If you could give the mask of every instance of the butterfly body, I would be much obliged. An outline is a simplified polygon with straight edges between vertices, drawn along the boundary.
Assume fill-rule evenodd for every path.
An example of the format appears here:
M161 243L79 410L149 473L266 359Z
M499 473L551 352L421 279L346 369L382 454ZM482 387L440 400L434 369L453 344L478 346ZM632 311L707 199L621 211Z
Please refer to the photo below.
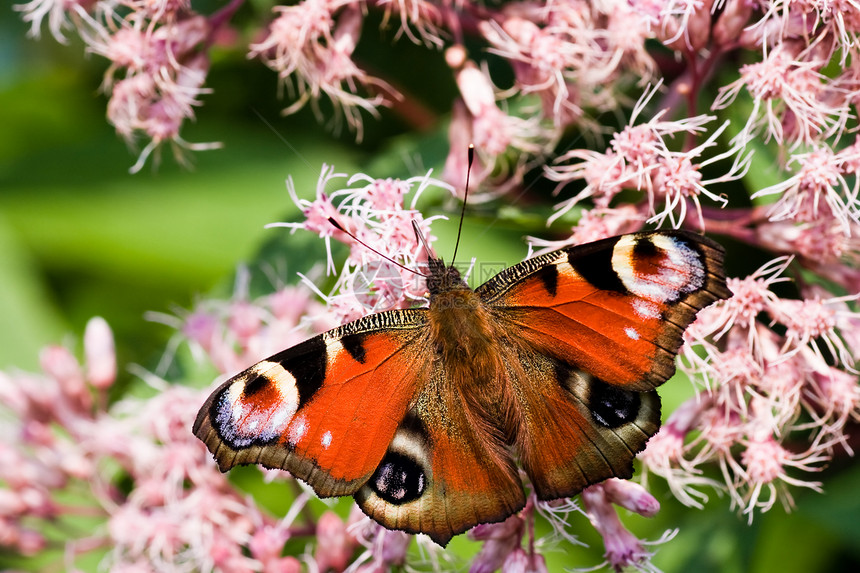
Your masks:
M631 477L633 458L659 426L659 399L653 389L672 375L682 333L699 309L728 294L722 274L722 250L716 243L686 232L654 232L617 237L536 257L513 266L472 291L453 267L429 260L429 308L389 311L371 315L320 335L262 361L224 383L202 407L193 430L207 445L224 471L237 464L252 463L286 469L309 484L320 496L351 495L368 515L388 528L426 533L443 546L452 536L480 523L500 521L526 505L519 467L523 468L540 500L567 497L611 476Z

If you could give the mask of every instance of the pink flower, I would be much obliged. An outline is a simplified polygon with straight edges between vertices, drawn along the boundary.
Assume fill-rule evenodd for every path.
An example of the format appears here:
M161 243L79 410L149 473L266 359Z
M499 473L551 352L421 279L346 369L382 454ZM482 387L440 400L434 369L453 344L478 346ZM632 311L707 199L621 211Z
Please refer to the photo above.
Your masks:
M64 417L66 408L77 411L88 411L91 407L91 397L86 386L83 372L74 356L66 348L59 346L53 346L43 350L40 356L41 365L46 374L57 382L60 393L63 399L62 403L57 405L57 417Z
M149 140L130 172L138 172L150 156L165 143L170 143L177 161L184 161L183 150L200 150L218 147L217 143L195 144L186 142L179 133L185 120L194 118L193 108L201 104L200 96L210 91L203 87L209 67L209 59L200 47L213 31L207 19L200 15L178 18L166 3L149 15L145 8L140 12L133 11L122 17L111 7L103 6L103 10L92 16L79 8L76 13L80 20L78 30L89 50L110 60L111 64L105 75L104 88L111 96L108 106L108 119L131 146L141 134ZM150 17L164 17L163 22Z
M29 36L40 39L42 22L47 16L49 30L54 38L59 42L64 44L68 42L62 31L69 28L69 13L73 13L79 10L85 10L95 4L96 0L31 0L25 4L14 5L12 8L23 13L22 19L30 24Z
M114 340L110 328L105 320L99 317L94 317L87 324L84 339L84 347L86 358L85 362L87 367L86 378L92 386L98 390L104 391L112 385L115 380L117 371Z
M496 103L495 89L488 76L469 61L464 64L457 74L456 79L461 96L471 117L472 125L472 141L479 156L487 163L491 163L491 159L504 153L510 146L531 153L538 153L546 142L551 140L550 132L542 128L538 118L528 120L505 113Z
M311 299L308 291L300 286L281 287L275 294L247 300L247 270L237 272L236 293L231 301L208 300L202 302L192 311L180 311L178 316L149 312L148 318L174 328L185 342L189 343L193 352L200 357L207 356L221 372L229 373L238 371L269 355L297 343L310 336L334 326L327 322L313 321L310 317L323 313L323 307ZM172 352L165 355L163 369L172 357ZM176 338L173 346L180 344L180 339Z
M335 173L333 168L324 165L317 187L315 200L300 199L291 180L287 184L290 195L307 219L300 223L278 223L269 226L311 230L326 239L328 253L327 272L336 272L329 241L333 238L351 246L350 255L344 265L331 295L320 294L334 312L337 323L357 318L369 312L406 307L423 298L426 290L421 269L427 258L423 245L416 240L412 224L417 226L429 246L433 240L429 225L433 218L424 220L414 206L419 196L430 186L452 191L450 186L427 175L401 180L379 180L360 173L350 177L345 188L327 191L326 187L338 179L347 178L346 174ZM330 217L365 244L358 242L331 224ZM396 263L381 261L380 253Z
M356 547L349 539L344 521L331 511L326 511L319 519L317 523L317 532L318 542L315 554L316 564L320 571L343 571L347 567Z
M812 373L812 382L808 387L808 394L805 398L812 402L809 408L821 430L822 442L837 441L848 453L853 453L844 430L845 424L851 421L857 422L860 418L860 387L857 383L856 375L851 374L833 367L822 364L819 370Z
M710 382L697 398L701 411L686 424L669 424L674 446L672 455L659 457L646 451L644 458L649 468L670 482L681 483L677 474L695 476L701 463L717 461L734 504L752 519L756 511L768 511L780 497L787 506L792 504L789 486L819 489L821 485L792 475L798 472L817 471L838 443L844 445L844 422L856 414L857 382L845 386L845 378L826 362L835 359L840 368L852 372L857 359L838 333L843 329L849 333L860 320L845 304L847 299L854 300L857 296L823 299L821 290L810 290L802 301L777 297L771 290L772 285L787 279L780 277L792 260L784 258L774 260L743 280L730 279L728 283L735 296L703 311L685 338L692 344L685 351L693 368ZM788 451L779 441L802 430L811 432L808 449L800 453ZM836 390L841 407L824 406L821 392ZM719 347L704 338L711 334L722 343ZM782 327L778 333L769 327L778 322ZM811 416L812 424L797 421ZM761 321L770 316L769 325ZM697 348L704 356L692 353Z
M103 366L115 364L109 330L102 320L91 321L87 337L88 357L97 362L83 369L69 352L57 346L43 352L44 376L19 378L7 389L5 375L0 376L0 389L14 399L5 403L16 408L8 422L15 431L0 443L0 480L0 542L24 554L34 554L46 547L43 537L23 524L45 525L48 521L61 527L70 519L80 523L81 515L104 518L108 525L85 539L69 538L67 565L74 566L75 555L104 546L111 548L104 564L114 570L141 568L156 570L179 568L202 570L221 564L235 570L259 570L258 562L243 555L243 549L257 526L266 528L265 518L248 519L260 513L244 496L232 490L208 458L205 449L188 431L203 397L200 391L164 385L152 400L128 398L107 408L103 402L96 411L85 400L88 382L104 389L114 370ZM66 488L76 492L74 506L56 502L54 496L71 499ZM116 471L128 482L122 489L116 488ZM90 381L85 373L103 373ZM88 488L90 495L79 495Z
M696 396L689 399L673 412L657 434L649 440L645 450L639 457L646 472L643 483L647 480L647 471L663 478L677 500L689 507L702 508L709 497L699 488L719 486L717 482L702 475L702 471L696 467L698 462L686 459L687 452L693 449L685 443L689 433L698 427L700 418L710 405L706 397Z
M543 106L543 114L559 128L574 122L587 123L585 108L609 109L615 104L609 80L620 75L623 69L628 68L637 76L648 78L653 70L653 62L644 49L645 40L652 37L651 24L639 14L636 8L623 3L603 4L574 3L551 3L543 7L531 6L525 3L508 5L501 18L481 22L479 28L483 36L491 43L492 51L510 61L521 93L539 95Z
M296 94L299 98L284 110L285 114L294 113L310 102L318 115L317 100L323 95L327 96L335 107L346 119L348 125L356 134L358 141L362 138L363 128L360 109L377 116L379 107L387 102L383 92L397 96L396 91L391 86L361 70L352 60L352 54L359 39L363 17L360 9L348 0L306 0L295 6L278 6L273 9L280 14L270 27L268 36L260 42L251 46L250 57L260 57L267 66L276 72L290 94ZM367 91L369 95L359 95L359 89Z
M248 544L251 555L263 564L263 570L267 572L294 572L298 573L301 569L299 561L293 557L282 557L285 542L289 539L290 534L287 528L276 525L264 524L255 531Z
M751 521L754 508L765 512L772 507L778 498L778 492L782 491L782 499L788 508L793 504L792 499L787 489L779 487L781 483L821 491L821 483L811 482L789 476L786 471L789 467L808 472L821 470L820 464L830 459L821 446L816 443L806 451L798 454L789 452L770 436L752 440L746 443L746 448L742 454L743 474L748 482L748 493L740 500L736 492L734 496ZM761 495L766 492L767 496L762 499Z
M860 357L856 354L857 350L850 349L837 333L840 323L847 326L846 321L860 319L860 314L844 307L840 303L857 300L860 295L855 294L849 297L826 300L816 298L800 300L781 300L772 310L773 319L786 326L785 347L790 351L797 351L802 346L808 347L820 356L822 351L819 347L819 341L824 344L828 354L838 361L843 367L851 369Z
M664 110L659 112L648 122L634 126L638 116L657 91L659 85L644 94L634 109L629 125L613 137L610 150L603 154L587 150L572 150L558 158L554 167L545 169L549 179L559 182L559 189L577 179L585 179L586 187L573 197L556 206L557 212L549 221L555 220L586 198L592 198L597 207L608 206L617 193L625 189L633 189L646 193L648 222L660 225L668 219L672 227L677 228L685 221L689 202L697 211L700 228L705 225L699 197L703 195L709 199L725 205L727 200L708 190L711 185L737 180L745 174L749 166L750 156L744 154L744 142L737 144L725 153L694 163L694 160L716 144L717 139L728 124L724 124L697 147L681 152L671 150L666 141L680 134L694 135L705 130L704 125L713 120L713 116L699 116L676 121L663 120ZM712 164L733 157L733 162L725 173L713 179L703 180L700 170ZM665 206L660 210L656 204L662 201Z
M406 560L407 550L414 537L401 531L387 530L367 518L363 518L362 529L362 535L356 540L367 549L353 562L358 566L353 570L363 573L383 573L390 570L394 567L402 566ZM438 550L438 546L433 545L430 549L425 545L423 549L435 552ZM356 523L350 527L356 527Z
M529 553L520 547L511 552L504 561L501 568L502 573L547 573L548 571L545 561L545 559L542 555L535 553Z
M614 504L641 515L645 517L654 517L659 511L660 505L657 499L653 496L641 485L633 481L614 478L610 478L602 483L604 493L609 501Z
M513 552L520 549L525 524L523 518L515 514L500 523L480 524L468 532L468 536L472 539L484 542L480 551L470 566L470 573L490 573L499 569L510 557Z
M858 182L846 180L846 165L853 166L856 159L852 158L846 162L846 157L835 154L829 147L819 147L808 153L793 155L789 164L798 163L800 168L797 174L779 183L760 190L752 195L752 199L778 194L778 200L770 210L770 219L776 221L790 219L800 222L812 222L823 219L834 219L839 221L844 233L848 234L851 222L860 223L858 192Z
M741 67L741 79L721 88L720 94L713 105L713 109L721 109L732 103L741 89L746 88L753 97L753 108L741 137L746 137L764 130L766 139L774 138L776 142L791 141L793 148L801 144L812 144L833 134L843 122L842 117L848 112L845 106L824 100L825 78L818 70L825 64L825 60L804 60L803 55L796 54L786 45L781 45L767 53L763 61Z
M755 8L753 4L747 0L729 0L724 3L724 8L712 30L715 45L727 47L732 45L737 42L742 30L746 27Z
M757 238L764 247L779 253L795 253L803 266L830 280L843 286L847 292L860 292L860 281L855 267L860 259L860 224L852 220L848 221L847 226L826 209L822 209L817 219L809 222L797 222L791 219L763 222L756 227Z
M379 4L385 7L386 13L386 19L393 13L399 15L401 25L397 32L396 36L404 35L416 44L422 43L427 47L441 48L445 43L441 35L440 26L443 20L441 7L426 0L380 0Z
M625 205L618 208L600 208L589 210L582 210L578 221L571 234L568 238L560 240L548 240L537 237L528 237L530 252L530 256L534 256L569 246L583 244L622 234L635 232L641 230L645 222L645 217L639 214L638 210L630 205Z
M752 274L742 279L728 277L727 284L732 293L731 298L703 310L686 335L689 340L701 341L708 336L721 337L733 327L738 327L738 330L746 332L749 345L755 355L759 352L757 341L759 332L755 327L755 321L759 313L771 310L779 300L771 289L772 285L789 280L781 276L791 262L790 257L779 257L762 266ZM686 356L689 346L683 349ZM691 356L692 361L696 362L696 358Z
M581 495L586 514L603 539L606 551L605 556L607 564L618 572L627 567L640 567L650 558L651 553L646 551L642 542L628 531L620 521L615 510L609 501L602 485L598 484L585 489Z
M544 114L559 125L563 125L581 117L582 111L575 102L578 91L572 93L577 69L586 67L584 59L589 53L583 46L587 32L584 26L575 32L566 30L561 26L548 26L542 28L528 18L510 16L500 24L494 21L482 22L481 33L492 43L494 52L516 62L515 71L523 93L539 93L544 101Z

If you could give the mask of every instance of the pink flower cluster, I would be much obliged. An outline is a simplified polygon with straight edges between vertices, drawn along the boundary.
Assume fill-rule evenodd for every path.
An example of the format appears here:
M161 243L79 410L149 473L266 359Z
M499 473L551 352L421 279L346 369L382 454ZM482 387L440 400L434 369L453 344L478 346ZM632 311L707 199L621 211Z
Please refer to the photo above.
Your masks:
M382 12L384 28L393 28L396 40L403 37L430 50L443 50L460 95L452 104L451 140L474 142L481 158L475 181L485 180L500 193L518 184L525 172L552 151L566 128L574 125L600 130L592 115L616 109L623 86L654 77L657 67L644 42L655 37L673 43L687 17L654 9L653 3L620 1L512 2L496 8L477 2L444 3L425 0L304 0L288 6L274 6L274 16L248 46L236 46L276 72L290 100L283 112L292 113L309 105L320 119L336 129L343 121L361 140L364 114L379 118L380 106L394 106L408 122L427 123L413 114L415 105L383 78L375 77L357 63L354 55L369 11ZM212 15L199 14L187 0L33 0L15 7L31 25L31 36L39 37L44 21L56 40L63 42L71 29L85 41L88 49L110 61L103 88L109 93L108 116L120 135L131 142L140 137L148 141L132 171L139 170L152 152L169 141L177 154L183 149L206 149L214 144L188 144L178 132L208 90L203 86L209 70L209 51L216 43L235 46L243 35L229 28L234 15L246 1L233 0ZM517 82L512 90L498 90L487 72L485 54L471 56L464 47L467 34L484 43L489 52L510 62ZM455 158L462 146L456 144L444 176L448 182L462 182L462 163ZM334 112L326 118L320 101L330 101ZM527 110L535 103L536 113Z
M236 373L263 358L334 326L336 323L324 316L324 307L312 299L310 290L299 286L281 286L272 293L251 300L248 292L250 276L247 269L239 268L233 296L229 301L213 299L201 300L192 311L180 311L177 316L156 312L148 313L147 318L167 325L177 330L177 334L157 371L163 372L174 357L176 346L184 342L189 344L196 360L201 362L208 361L224 374Z
M63 28L73 26L90 51L111 61L101 88L110 96L107 109L108 120L128 144L133 145L140 138L148 140L131 172L139 171L153 152L157 152L165 142L171 144L177 161L184 162L184 150L202 150L220 147L217 143L188 143L179 134L185 120L194 118L194 107L201 105L200 96L210 91L203 86L210 66L206 49L212 42L216 20L193 14L188 0L32 0L26 4L15 6L31 24L31 35L39 37L42 19L47 17L52 34L57 40L64 42Z
M712 116L697 116L673 121L664 119L665 110L657 113L650 121L633 126L657 88L646 93L634 109L629 126L613 136L609 150L603 153L575 148L556 159L556 166L547 169L547 177L560 183L560 188L576 180L584 180L586 184L582 191L557 206L558 212L550 218L551 222L564 214L584 199L591 199L596 208L607 209L619 192L629 189L644 193L647 200L639 203L639 211L645 222L661 226L667 221L675 229L683 224L689 207L697 211L699 228L705 228L700 196L704 196L713 202L725 205L728 200L708 190L709 186L741 179L749 166L751 155L744 156L744 145L737 145L722 153L706 159L699 158L714 145L726 127L727 123L714 130L705 141L693 148L681 151L671 149L669 141L677 136L695 136L706 132L706 125L716 118ZM703 179L702 169L716 162L731 158L735 159L725 173L712 179Z
M857 41L858 10L853 2L810 2L798 0L624 0L543 2L526 0L491 6L478 2L437 3L426 0L304 0L288 6L274 6L274 17L249 46L237 46L276 72L290 99L284 111L288 114L310 105L321 119L337 127L343 119L360 140L364 113L376 117L381 106L399 108L408 122L412 104L386 80L372 75L353 58L369 11L379 11L397 39L403 37L434 51L442 48L460 94L451 105L450 140L475 142L482 161L476 179L502 191L518 185L527 169L554 152L564 130L573 126L598 135L603 131L595 117L624 105L630 87L674 75L663 105L673 109L686 100L693 119L699 92L712 87L714 111L728 108L745 92L753 103L734 139L740 147L758 135L791 148L819 143L844 131L858 95ZM192 118L209 69L208 52L216 42L235 45L242 36L229 29L234 14L246 2L233 0L213 15L198 14L187 0L33 0L16 6L37 38L44 23L60 42L71 28L86 42L89 50L110 60L104 87L111 95L107 115L125 139L148 138L135 170L165 141L177 147L206 148L186 143L178 134L183 121ZM484 43L487 53L506 60L514 75L514 86L497 90L488 74L485 54L469 54L464 46L467 38ZM724 85L709 85L716 69L728 56L745 51L759 59L740 68L739 78ZM462 161L455 159L463 145L454 145L445 177L448 182L462 182ZM648 49L646 41L657 41L673 52L680 65L674 65ZM335 112L327 119L319 102L325 99L332 103ZM822 71L834 59L842 67L837 74Z
M779 498L790 509L793 500L788 486L805 487L820 491L822 483L810 480L809 473L819 471L835 454L853 452L847 441L847 424L860 420L860 388L855 366L860 358L860 313L850 307L860 296L833 297L817 285L801 288L802 299L781 298L772 291L773 285L788 280L782 275L792 262L785 257L775 260L744 279L728 279L733 298L705 309L686 334L685 370L705 383L702 389L672 415L641 456L647 470L666 479L678 499L696 507L707 497L698 487L718 484L703 477L702 466L717 465L734 504L752 519L756 510L768 511Z
M454 191L450 186L429 176L416 176L406 180L390 179L376 179L360 173L349 177L344 188L331 191L327 189L338 179L348 179L346 174L336 173L333 167L323 166L314 201L299 198L291 179L287 180L288 191L294 203L301 209L305 220L299 223L278 223L269 226L310 230L326 241L328 253L327 272L336 270L329 241L333 238L350 246L350 252L342 267L331 296L320 294L326 300L330 316L339 324L356 319L368 313L396 308L406 308L423 299L425 287L422 271L426 271L428 250L434 239L430 232L430 224L435 218L425 219L414 207L420 195L430 186L450 192ZM406 198L411 195L411 206L405 207ZM329 220L334 219L340 229ZM305 282L315 289L310 281Z
M111 330L101 318L91 319L84 338L85 362L82 366L67 348L59 346L46 348L41 356L42 374L0 373L0 401L3 412L3 434L0 445L0 547L27 556L53 552L65 571L80 571L78 561L91 552L103 555L102 566L116 572L210 571L289 573L302 571L302 560L322 570L343 571L350 562L362 563L355 571L382 571L404 561L408 536L382 531L357 509L347 522L329 510L312 523L301 518L310 494L298 492L288 515L275 518L264 512L250 496L236 488L217 469L205 447L191 434L190 427L208 390L195 390L185 386L167 384L148 373L138 372L151 386L146 397L127 397L108 406L107 394L117 375ZM318 542L314 552L297 557L282 555L285 542L294 537L313 536ZM268 472L274 479L293 480L284 472ZM94 527L81 529L80 523L93 523Z

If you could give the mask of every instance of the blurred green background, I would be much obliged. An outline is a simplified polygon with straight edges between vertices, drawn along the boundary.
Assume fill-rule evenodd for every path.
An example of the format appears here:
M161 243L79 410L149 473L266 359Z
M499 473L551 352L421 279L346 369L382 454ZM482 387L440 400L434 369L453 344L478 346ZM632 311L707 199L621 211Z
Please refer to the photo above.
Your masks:
M185 126L182 136L190 142L221 141L224 149L193 154L193 169L178 167L167 149L158 168L148 165L137 175L127 173L136 158L105 121L105 98L98 90L107 63L98 57L86 57L79 41L63 47L48 36L37 42L25 37L27 28L5 2L0 19L0 369L37 369L39 349L46 344L64 342L77 350L86 320L95 315L103 316L116 332L119 364L139 363L151 369L161 358L172 330L144 319L144 312L189 308L199 296L229 297L236 267L243 262L256 270L265 262L287 269L281 279L295 281L295 271L306 268L308 236L291 235L284 229L264 230L265 223L297 219L296 210L286 193L284 179L291 175L301 196L311 197L323 163L334 164L339 172L363 171L378 177L415 175L433 166L439 174L447 151L446 121L455 88L441 55L400 40L392 51L393 33L377 37L377 22L367 23L358 57L387 80L393 79L429 120L418 128L396 112L384 112L381 122L367 118L365 141L358 146L348 132L336 137L318 125L309 112L281 118L275 75L239 51L215 49L208 83L215 93L205 96L196 121ZM825 479L827 495L795 490L798 510L788 515L779 506L750 525L728 510L727 498L715 499L704 512L680 507L657 482L651 487L665 507L653 521L633 516L624 519L638 536L655 540L667 529L680 528L676 539L659 547L655 564L667 571L761 572L860 571L860 470L844 459L813 478ZM510 264L525 256L524 234L546 234L542 224L551 204L544 189L537 185L528 198L482 209L467 218L461 252L480 261ZM552 570L597 563L603 550L597 536L580 520L583 538L593 549L573 548L548 554ZM440 193L424 199L425 214L447 213L453 220L434 224L440 254L452 252L458 205ZM688 382L678 380L661 388L666 413L692 393ZM477 547L460 536L451 544L452 550L468 557ZM266 487L241 472L237 479L262 492ZM253 20L266 12L246 9L237 19ZM259 280L254 287L261 292L270 286Z

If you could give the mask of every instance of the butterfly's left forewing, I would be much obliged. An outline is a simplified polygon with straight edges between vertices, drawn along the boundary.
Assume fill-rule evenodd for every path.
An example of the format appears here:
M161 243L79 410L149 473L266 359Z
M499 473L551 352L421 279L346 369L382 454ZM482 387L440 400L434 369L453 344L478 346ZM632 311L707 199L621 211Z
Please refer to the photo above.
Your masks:
M210 397L201 409L194 426L194 433L207 445L223 471L240 464L257 464L287 470L310 485L321 497L354 494L376 470L420 386L421 378L411 365L421 361L421 349L417 342L422 336L425 312L416 310L378 313L317 336L258 363L224 383Z

